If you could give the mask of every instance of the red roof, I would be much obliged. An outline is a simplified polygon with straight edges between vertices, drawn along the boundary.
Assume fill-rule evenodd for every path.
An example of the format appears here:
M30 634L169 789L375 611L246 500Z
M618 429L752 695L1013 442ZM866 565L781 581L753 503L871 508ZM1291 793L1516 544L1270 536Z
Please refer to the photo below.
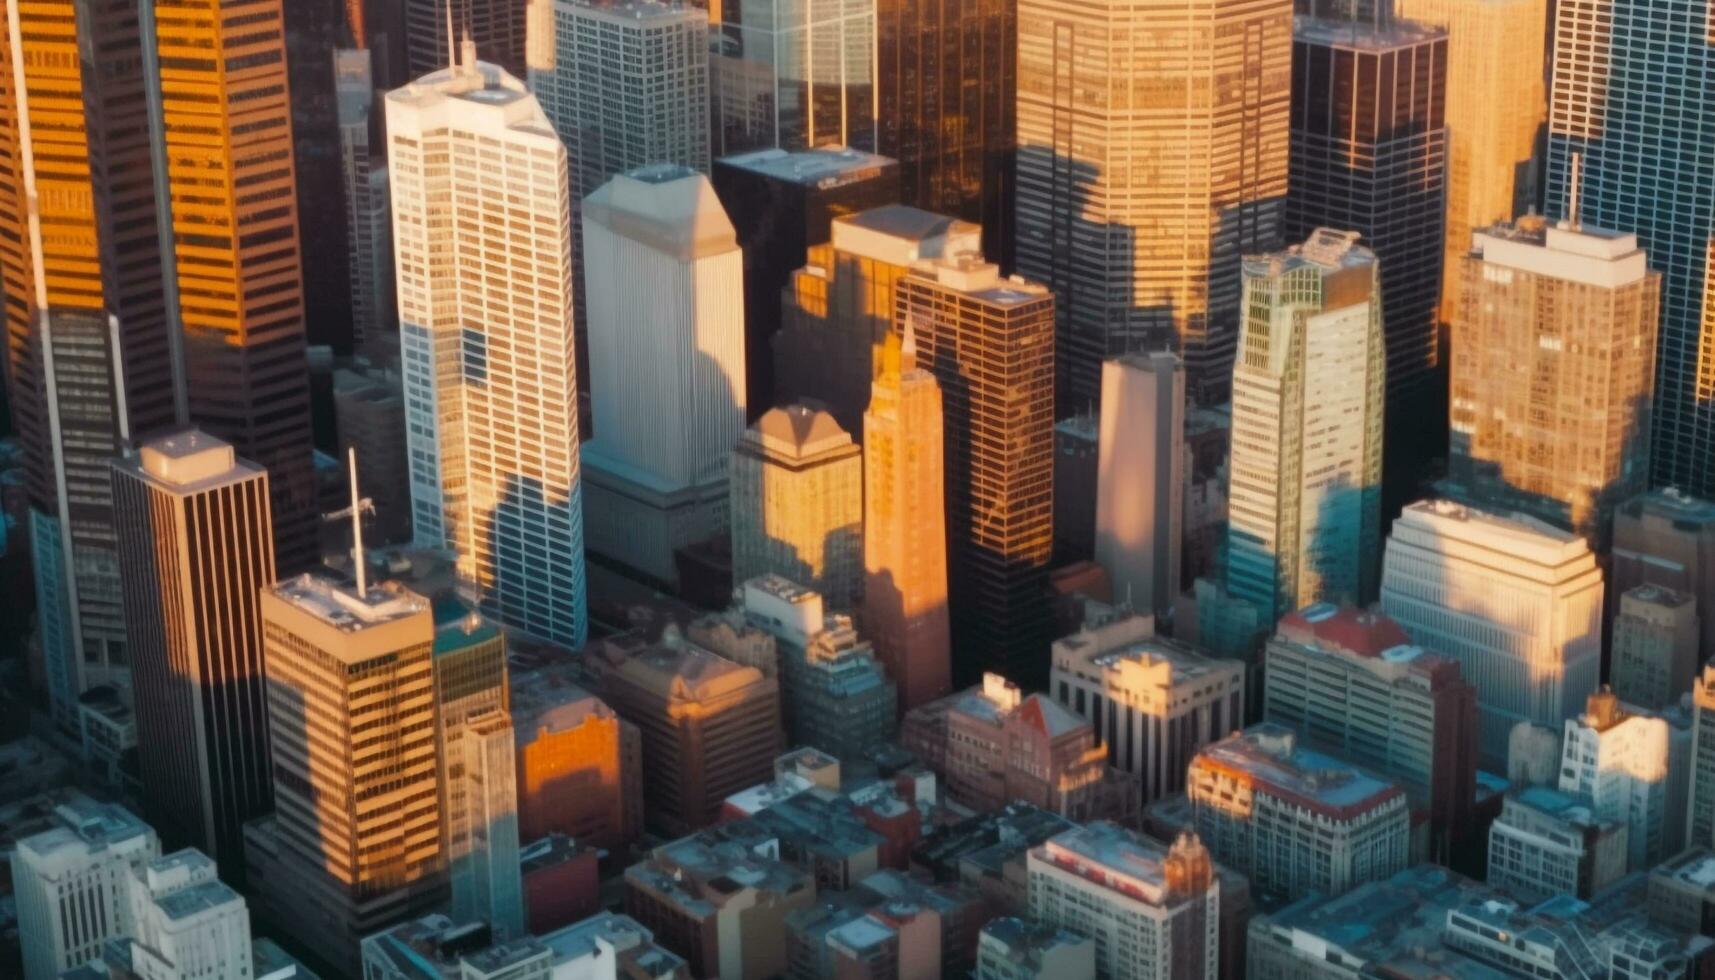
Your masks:
M1289 638L1303 640L1312 638L1321 647L1339 649L1362 656L1377 657L1385 651L1411 642L1405 631L1393 620L1382 613L1349 607L1335 608L1328 604L1317 604L1289 614L1281 619L1278 629Z

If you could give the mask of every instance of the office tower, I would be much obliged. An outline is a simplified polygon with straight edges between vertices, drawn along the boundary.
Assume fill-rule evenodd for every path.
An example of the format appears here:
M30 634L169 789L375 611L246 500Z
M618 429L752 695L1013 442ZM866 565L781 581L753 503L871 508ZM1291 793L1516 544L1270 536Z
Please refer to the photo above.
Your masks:
M1309 893L1339 894L1367 881L1384 879L1407 866L1411 820L1405 795L1399 786L1301 745L1295 731L1265 722L1204 747L1191 761L1187 775L1187 794L1195 829L1222 863L1248 876L1254 890L1264 896L1298 899Z
M717 821L726 796L770 779L772 761L782 750L780 695L776 684L753 668L737 665L669 633L656 645L631 635L607 640L587 656L603 699L642 732L642 763L651 777L644 780L644 814L650 826L667 835L687 833Z
M724 524L728 459L746 424L742 255L733 227L706 177L679 164L656 164L619 174L585 198L582 205L587 285L592 394L599 434L583 448L587 547L663 583L675 580L673 550L717 534Z
M522 76L526 63L529 0L403 0L402 16L404 59L409 78L415 79L455 64L458 60L454 39L473 41L477 47L477 58L496 65L514 76Z
M436 640L429 601L395 584L347 586L306 574L262 590L262 632L265 643L275 814L245 828L253 895L277 929L303 945L329 951L350 971L362 937L416 914L444 899L446 850L439 811L441 767L437 758L433 650Z
M592 693L545 669L512 675L512 715L515 734L520 841L534 842L553 834L563 834L578 842L613 851L627 846L642 831L642 752L640 731Z
M1661 275L1651 272L1633 234L1598 231L1567 222L1551 226L1538 217L1479 229L1456 271L1463 283L1452 332L1449 478L1481 498L1525 510L1605 544L1614 507L1648 488L1650 394L1653 383Z
M172 845L193 844L215 858L231 877L239 877L243 865L242 824L273 809L259 591L275 580L269 473L236 455L233 445L192 428L144 444L135 456L113 463L112 489L138 730L138 765L149 820Z
M360 49L340 49L333 52L337 119L339 128L349 272L350 310L353 322L353 338L358 347L379 353L396 352L398 344L388 172L385 157L373 151L370 136L378 128L374 113L375 84L371 50Z
M1715 665L1706 665L1693 686L1693 738L1690 759L1690 788L1688 792L1687 845L1693 847L1715 848Z
M1455 271L1470 248L1472 231L1525 213L1535 204L1537 184L1537 142L1546 108L1543 64L1546 45L1547 6L1544 0L1394 0L1395 13L1402 18L1443 29L1447 33L1444 114L1447 143L1445 160L1446 224L1439 320L1450 324L1457 313L1462 282Z
M1181 527L1184 492L1184 425L1185 397L1183 360L1170 352L1131 354L1103 361L1096 510L1095 558L1110 574L1116 599L1153 615L1164 615L1177 597L1182 552Z
M935 375L943 395L950 609L955 653L953 675L957 683L991 667L1024 685L1043 680L1049 623L1045 594L1053 541L1052 513L1054 353L1054 297L1046 287L1015 277L1002 278L996 265L967 254L927 261L897 281L894 298L897 329L913 331L919 361Z
M146 45L145 64L165 66L150 95L158 183L164 192L162 247L174 249L163 263L169 329L182 329L189 418L268 472L277 567L288 574L310 567L319 559L301 264L283 4L277 0L186 0L154 7L153 45ZM236 18L244 30L225 29Z
M861 625L897 686L902 711L946 695L951 690L945 517L943 412L941 390L932 373L918 365L914 333L907 329L903 343L889 333L864 417L864 544L865 582Z
M766 148L794 150L833 145L873 152L877 149L876 62L876 0L837 0L831 3L813 3L808 0L735 0L720 5L709 47L713 156L720 157Z
M828 412L797 404L769 410L743 434L732 453L730 508L733 580L740 583L770 572L821 592L833 609L850 609L862 595L863 557L862 451Z
M1096 976L1109 980L1165 980L1170 977L1209 980L1218 976L1218 946L1215 940L1220 916L1221 882L1216 878L1209 850L1193 835L1182 835L1169 848L1111 823L1101 822L1057 835L1028 852L1029 913L1032 921L1096 939Z
M715 162L711 175L717 194L734 224L745 258L746 405L752 419L777 404L772 343L782 324L782 293L796 271L805 266L811 246L829 243L833 219L893 204L898 201L899 169L894 160L846 148L829 146L791 152L774 148L726 157Z
M1694 597L1665 587L1647 584L1628 589L1621 597L1612 629L1611 660L1611 682L1615 695L1625 703L1657 711L1675 706L1693 685L1699 667L1698 652L1699 614Z
M580 645L587 629L578 448L578 382L573 359L570 226L565 151L544 113L518 80L492 65L476 62L467 44L460 62L385 96L394 180L394 226L415 538L419 546L454 550L460 574L479 588L484 611L509 629L567 646ZM497 222L493 214L523 207L517 221ZM457 250L448 246L449 228L460 228ZM449 166L427 166L445 153Z
M796 271L782 300L782 328L773 341L773 354L777 396L782 399L817 401L825 404L836 420L862 443L862 422L876 368L876 351L895 324L894 287L918 262L975 251L981 230L965 222L901 205L889 205L833 220L828 242L810 247L804 267Z
M1626 873L1628 828L1625 821L1597 816L1589 804L1569 794L1539 786L1530 786L1506 794L1501 814L1490 827L1487 882L1531 903L1560 894L1588 900Z
M1231 426L1231 402L1220 406L1188 408L1184 435L1187 457L1185 468L1187 483L1182 534L1184 557L1181 585L1214 573L1217 555L1225 541L1228 512L1227 497Z
M79 798L56 807L52 814L55 826L18 841L12 853L10 871L26 980L56 980L62 973L100 956L104 944L123 935L131 872L160 856L160 844L153 829L120 806Z
M710 169L708 75L709 15L696 4L675 0L514 0L528 5L532 21L527 85L565 145L572 205L573 281L577 376L586 383L579 393L582 434L586 439L599 422L590 411L594 372L590 360L587 284L599 279L586 265L582 201L615 176L650 165L675 164L705 173Z
M123 958L134 976L168 980L187 980L195 976L250 977L254 968L250 922L246 902L236 891L218 879L215 863L199 851L188 848L129 869Z
M1094 556L1100 456L1099 451L1099 420L1095 415L1081 414L1062 419L1055 424L1053 495L1054 561L1057 566L1076 561L1091 561Z
M1627 827L1626 867L1631 871L1644 870L1677 853L1685 843L1685 781L1682 775L1684 760L1675 757L1672 728L1663 718L1627 710L1613 693L1605 690L1591 695L1585 712L1564 722L1559 790L1587 803L1598 818L1615 821Z
M1397 780L1414 808L1429 814L1437 854L1444 855L1470 831L1478 755L1477 690L1463 679L1458 662L1411 644L1401 626L1381 613L1317 604L1284 616L1266 647L1261 697L1263 720L1293 729L1305 743Z
M1380 530L1385 346L1375 254L1356 244L1357 233L1316 229L1304 244L1244 262L1245 315L1240 330L1240 356L1233 373L1232 436L1229 483L1228 588L1234 596L1255 605L1264 623L1316 601L1366 602L1375 594Z
M1598 685L1603 576L1585 540L1522 515L1488 512L1438 499L1411 504L1394 523L1386 547L1380 600L1382 610L1404 628L1415 644L1459 660L1464 678L1477 689L1481 732L1479 750L1482 766L1496 772L1505 758L1509 733L1520 720L1558 729L1563 719L1579 711Z
M1187 764L1199 749L1237 729L1244 721L1245 666L1239 661L1208 658L1187 644L1153 636L1150 618L1134 615L1057 640L1053 643L1050 691L1058 703L1090 721L1106 749L1111 764L1140 778L1143 803L1183 790Z
M1611 595L1621 595L1639 584L1654 584L1693 595L1700 620L1699 661L1715 657L1715 503L1692 497L1670 487L1651 491L1621 505L1614 513Z
M1172 347L1186 358L1188 390L1199 404L1224 400L1240 315L1240 257L1280 247L1279 224L1286 192L1293 16L1290 0L1205 0L1160 6L1030 0L1019 4L1016 227L1018 271L1053 288L1060 312L1057 357L1061 414L1099 398L1100 363L1116 353Z
M1603 0L1570 0L1551 7L1553 19L1545 198L1550 212L1594 227L1633 231L1663 280L1651 440L1652 483L1706 496L1715 493L1715 469L1707 465L1715 447L1715 335L1710 331L1712 311L1706 292L1715 234L1715 142L1707 138L1715 113L1705 80L1715 68L1715 49L1708 43L1703 11L1661 3L1629 3L1616 8Z
M336 368L333 375L333 396L335 419L341 456L355 451L365 473L364 492L373 502L374 512L366 526L366 539L377 544L401 544L411 540L411 501L407 446L408 442L401 376L396 367L381 367L359 363L346 368Z
M900 162L901 203L976 223L984 229L983 251L1010 267L1017 95L1017 9L997 0L950 6L906 0L878 0L876 7L878 150Z
M1059 927L1034 924L1009 916L992 920L983 926L978 941L976 979L981 980L1095 980L1095 945L1094 940Z
M1322 227L1350 230L1362 239L1380 265L1380 317L1384 332L1389 406L1405 417L1433 382L1440 359L1438 310L1443 257L1447 132L1445 124L1448 32L1392 17L1390 0L1376 0L1373 18L1351 11L1342 15L1327 9L1339 4L1308 2L1311 11L1294 19L1290 171L1282 232L1294 242ZM1394 431L1407 431L1403 416Z
M183 418L183 389L161 289L160 249L155 224L155 175L147 128L132 124L145 113L145 70L135 55L141 41L137 12L124 6L87 12L69 0L15 7L18 31L0 40L0 70L7 80L0 103L0 286L4 294L6 396L23 455L30 556L33 562L42 648L54 721L65 731L76 730L76 698L90 687L127 679L107 463L136 434L148 435Z

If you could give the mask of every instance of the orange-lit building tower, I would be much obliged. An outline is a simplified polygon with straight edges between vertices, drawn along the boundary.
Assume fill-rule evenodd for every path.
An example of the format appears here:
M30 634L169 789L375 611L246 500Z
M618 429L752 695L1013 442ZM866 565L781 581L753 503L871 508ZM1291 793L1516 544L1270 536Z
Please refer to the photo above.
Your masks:
M950 693L949 635L943 473L944 458L942 405L939 385L929 371L916 365L915 337L907 330L903 343L892 333L885 343L863 424L868 439L864 459L864 557L866 573L862 625L886 671L896 684L901 712Z
M516 744L516 778L520 841L529 844L555 833L565 834L580 844L612 850L621 849L639 836L642 828L642 744L638 727L620 718L605 702L582 688L559 679L546 669L514 678L512 713Z
M144 18L145 61L158 65L158 116L151 119L169 201L166 216L172 249L163 282L170 322L182 329L190 416L270 472L278 566L290 573L316 562L316 512L291 113L282 0L156 0L152 27Z

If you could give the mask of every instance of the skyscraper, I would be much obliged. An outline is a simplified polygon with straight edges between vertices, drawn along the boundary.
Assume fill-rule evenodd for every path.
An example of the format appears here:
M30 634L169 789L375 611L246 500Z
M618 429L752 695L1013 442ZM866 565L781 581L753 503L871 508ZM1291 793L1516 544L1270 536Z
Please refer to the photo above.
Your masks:
M1018 9L1017 269L1054 289L1059 308L1058 351L1059 400L1064 413L1099 398L1100 362L1113 355L1139 349L1175 348L1186 357L1189 389L1198 401L1219 401L1227 385L1240 315L1240 256L1278 248L1282 202L1286 196L1292 19L1292 0L1192 0L1146 5L1080 0L1021 0Z
M945 504L943 413L941 391L932 373L918 364L914 332L907 328L903 342L890 333L883 349L864 423L864 553L865 579L862 627L897 688L902 712L951 692Z
M154 5L153 40L144 62L162 66L149 109L162 185L169 196L163 241L174 250L164 265L169 330L182 327L190 416L196 423L268 471L278 566L287 573L308 567L319 559L295 177L282 0L174 0Z
M997 669L1021 685L1045 682L1050 622L1045 596L1053 539L1054 296L1044 286L1016 277L1002 278L996 266L968 253L921 262L895 284L895 329L913 331L921 362L939 381L943 399L947 540L955 683L976 678L986 668Z
M397 352L398 340L395 315L393 255L388 174L385 157L375 153L371 145L371 132L377 129L374 113L374 75L371 50L345 49L334 52L336 108L339 127L350 284L350 304L355 342L373 352Z
M128 646L131 652L138 731L138 760L148 818L172 846L192 844L217 859L229 876L238 877L243 867L242 826L273 808L259 592L275 580L268 472L236 456L233 446L193 428L145 444L135 456L113 463L112 486Z
M995 0L951 5L913 0L876 0L878 151L900 162L901 203L979 224L984 230L983 251L1009 268L1012 223L1017 87L1017 11L1015 5Z
M1483 499L1527 511L1603 543L1608 541L1613 508L1647 488L1651 407L1661 276L1649 270L1635 235L1593 230L1566 221L1552 227L1536 217L1478 230L1456 273L1463 281L1452 337L1449 477Z
M718 157L771 147L793 150L836 144L874 153L876 149L876 0L735 0L721 5L709 52L713 154Z
M1547 0L1394 0L1395 12L1401 17L1447 31L1445 125L1447 131L1445 241L1439 318L1444 326L1456 316L1461 281L1455 271L1470 248L1472 231L1526 213L1535 202L1538 177L1537 142L1546 109L1543 63L1546 49Z
M1380 538L1380 499L1385 360L1377 261L1372 251L1356 244L1358 233L1317 229L1303 245L1245 261L1245 314L1233 379L1233 429L1229 481L1228 590L1256 607L1266 622L1317 600L1367 601L1374 595Z
M1182 546L1185 397L1183 360L1170 352L1125 355L1103 362L1096 497L1095 559L1108 572L1116 598L1151 615L1164 615L1178 596Z
M1400 396L1421 395L1440 362L1438 316L1442 267L1446 155L1447 32L1392 17L1390 0L1375 0L1373 18L1326 13L1333 0L1309 0L1294 27L1291 163L1283 231L1288 241L1297 241L1321 227L1351 230L1372 250L1380 267L1380 315L1385 334L1387 392L1391 406L1399 406L1402 424L1410 417ZM1421 432L1422 418L1413 418L1414 426Z
M1495 772L1504 768L1510 731L1521 720L1558 730L1563 719L1579 711L1596 688L1601 654L1602 572L1584 539L1522 515L1488 512L1439 499L1411 504L1394 523L1386 547L1380 599L1383 611L1403 627L1414 643L1458 659L1465 679L1477 688L1481 734L1479 750L1483 766Z
M524 84L491 64L477 62L467 43L462 62L386 95L394 186L394 226L415 538L421 546L454 550L460 574L479 587L484 611L509 628L571 647L581 643L587 630L578 444L578 382L574 363L570 221L565 148Z
M8 6L19 27L0 42L0 288L4 301L6 398L24 454L42 649L55 722L75 729L76 697L92 684L123 680L127 654L121 622L107 463L134 433L151 434L184 418L183 386L175 369L176 333L167 327L155 215L155 176L148 128L134 124L146 114L145 69L137 55L141 36L137 9L122 5L86 10L70 0Z
M432 651L435 639L429 601L394 584L352 587L304 574L261 590L262 620L257 629L265 642L275 815L246 827L247 856L256 899L280 930L301 944L331 951L349 970L363 936L421 912L426 904L445 898L445 844L441 832Z
M456 40L468 38L477 44L477 55L481 60L498 65L515 76L522 76L526 60L528 0L402 0L403 47L408 78L418 78L456 63Z
M1709 6L1700 0L1687 6L1653 0L1568 0L1555 3L1545 199L1549 210L1596 227L1634 231L1663 283L1651 440L1652 482L1704 496L1715 494L1715 396L1715 307L1706 286L1715 256L1715 141L1708 138L1715 116L1709 81L1715 73L1715 51L1707 32ZM1574 181L1572 154L1582 155L1581 174Z
M740 583L770 572L821 592L832 609L847 610L861 597L863 585L863 453L829 413L798 404L769 410L741 438L732 453L730 508L733 580Z
M742 255L733 227L706 176L679 164L657 164L622 173L583 200L590 351L598 434L583 450L587 547L666 583L675 579L673 550L714 535L724 525L728 460L745 426L746 377Z
M1698 656L1699 610L1694 596L1663 586L1645 584L1626 590L1620 598L1611 633L1611 680L1614 692L1623 702L1653 710L1673 708L1693 685L1700 664Z
M1690 764L1691 784L1688 794L1687 847L1715 848L1715 663L1704 667L1693 687L1694 709L1693 738Z

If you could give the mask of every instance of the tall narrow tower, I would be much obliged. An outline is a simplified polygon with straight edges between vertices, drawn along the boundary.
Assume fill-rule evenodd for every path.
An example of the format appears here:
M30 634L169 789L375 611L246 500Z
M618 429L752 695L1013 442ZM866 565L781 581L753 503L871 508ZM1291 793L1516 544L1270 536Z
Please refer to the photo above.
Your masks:
M945 520L943 412L940 388L931 372L917 365L915 335L907 326L903 342L891 332L885 342L864 421L864 545L865 581L862 626L878 657L897 686L901 713L946 695L951 690Z
M1098 439L1099 452L1096 494L1095 558L1109 574L1117 599L1123 599L1142 613L1162 615L1179 595L1183 498L1185 388L1183 360L1170 352L1126 355L1103 362Z

